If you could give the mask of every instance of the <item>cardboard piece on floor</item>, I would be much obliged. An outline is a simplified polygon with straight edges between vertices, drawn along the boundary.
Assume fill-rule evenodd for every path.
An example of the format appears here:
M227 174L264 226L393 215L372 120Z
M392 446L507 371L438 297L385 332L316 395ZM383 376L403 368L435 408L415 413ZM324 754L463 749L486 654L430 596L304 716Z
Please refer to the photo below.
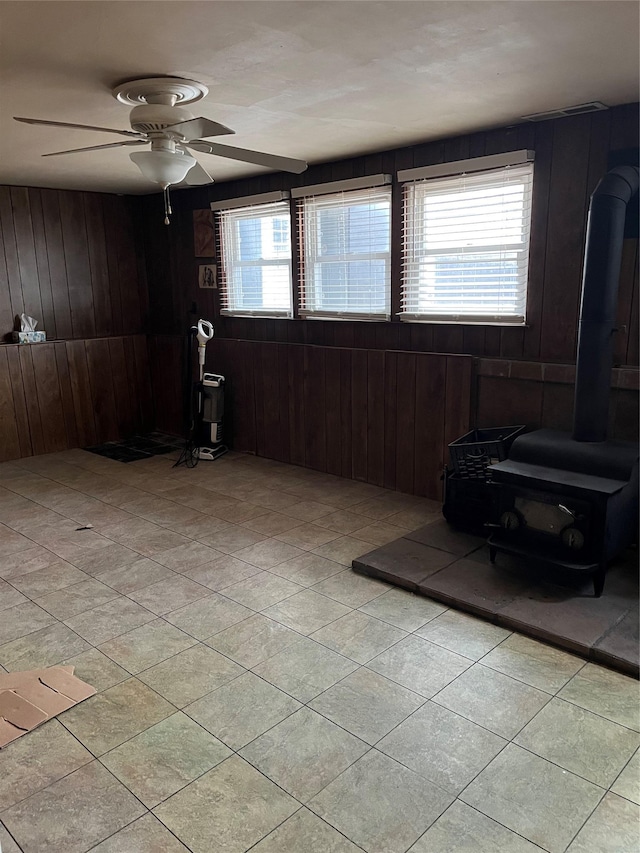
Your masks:
M44 669L0 674L0 748L44 722L96 693L95 689L74 676L74 666L55 666Z

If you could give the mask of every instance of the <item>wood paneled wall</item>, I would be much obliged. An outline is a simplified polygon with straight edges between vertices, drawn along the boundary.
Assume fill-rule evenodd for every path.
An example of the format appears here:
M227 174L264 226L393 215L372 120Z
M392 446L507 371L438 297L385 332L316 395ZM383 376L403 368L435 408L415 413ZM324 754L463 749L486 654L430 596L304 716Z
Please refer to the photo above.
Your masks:
M0 341L14 329L14 317L24 312L36 318L49 339L63 340L138 334L145 332L148 307L146 273L135 203L135 199L104 194L5 186L0 188L0 240L5 250L0 252Z
M153 428L154 417L146 336L138 335L27 345L6 345L0 347L0 461L93 445Z

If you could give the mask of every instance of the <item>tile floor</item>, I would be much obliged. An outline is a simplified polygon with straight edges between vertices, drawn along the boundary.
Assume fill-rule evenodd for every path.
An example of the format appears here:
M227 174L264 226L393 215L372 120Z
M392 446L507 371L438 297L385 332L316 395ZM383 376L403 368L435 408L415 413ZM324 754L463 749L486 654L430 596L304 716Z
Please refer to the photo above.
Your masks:
M190 470L172 468L170 458L158 457L126 465L80 450L0 464L0 667L12 671L68 661L99 693L0 751L0 844L4 853L188 853L406 853L636 853L640 796L638 683L630 678L351 571L350 561L440 516L435 503L237 453Z

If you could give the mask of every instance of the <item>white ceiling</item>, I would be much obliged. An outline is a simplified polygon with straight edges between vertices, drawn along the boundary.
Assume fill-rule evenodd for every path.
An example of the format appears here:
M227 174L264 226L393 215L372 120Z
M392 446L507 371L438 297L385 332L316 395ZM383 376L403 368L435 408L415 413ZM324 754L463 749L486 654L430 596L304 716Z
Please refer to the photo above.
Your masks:
M118 140L109 134L21 125L10 119L14 115L129 128L127 110L109 94L113 85L135 77L173 75L198 79L209 87L209 98L191 106L192 111L235 128L237 136L220 139L225 143L320 162L516 122L521 115L597 100L610 106L638 100L638 46L639 7L636 2L543 2L424 1L404 2L278 0L185 2L19 2L0 2L0 183L130 193L156 192L158 186L148 184L129 159L127 148L42 159L42 153ZM218 181L264 173L264 169L205 155L197 155Z

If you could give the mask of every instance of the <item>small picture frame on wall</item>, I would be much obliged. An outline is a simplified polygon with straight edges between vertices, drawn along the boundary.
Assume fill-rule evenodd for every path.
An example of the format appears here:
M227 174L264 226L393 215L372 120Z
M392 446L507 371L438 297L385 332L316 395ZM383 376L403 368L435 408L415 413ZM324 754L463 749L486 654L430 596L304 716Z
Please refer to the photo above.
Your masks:
M215 264L200 264L198 267L198 286L202 289L217 289L217 270Z

